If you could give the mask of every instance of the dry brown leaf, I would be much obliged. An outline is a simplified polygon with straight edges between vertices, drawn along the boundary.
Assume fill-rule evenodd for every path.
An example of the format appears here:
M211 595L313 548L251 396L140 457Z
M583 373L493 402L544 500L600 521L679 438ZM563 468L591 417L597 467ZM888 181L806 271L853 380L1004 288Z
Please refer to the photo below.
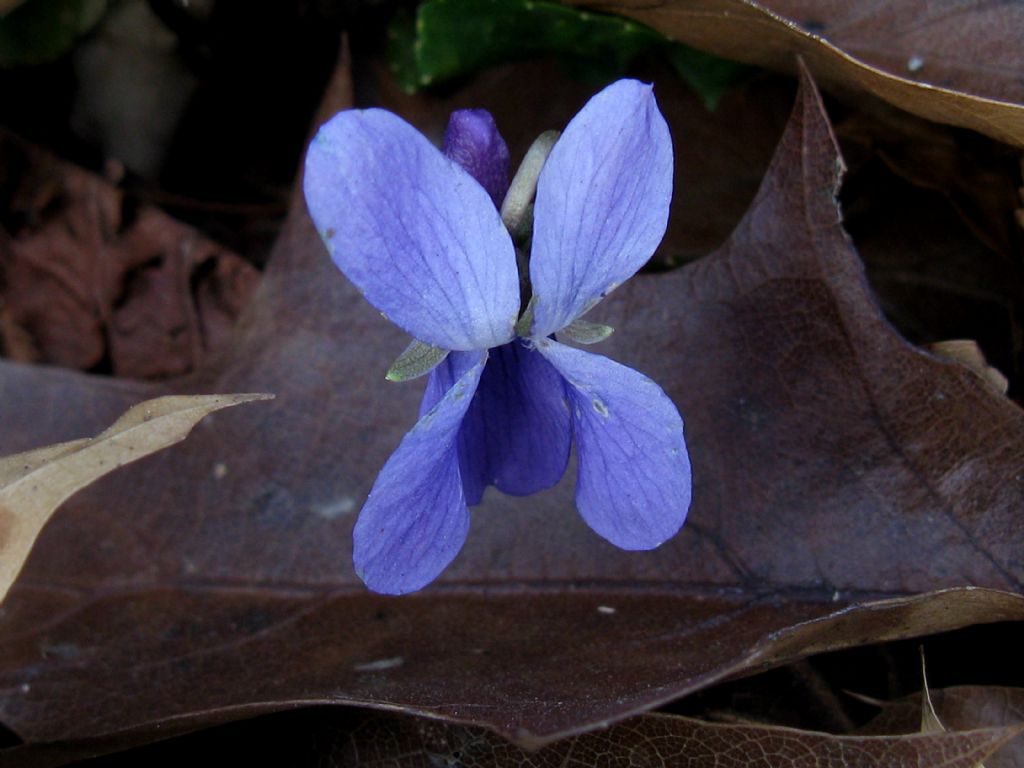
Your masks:
M947 729L942 722L933 703L928 684L924 651L922 645L921 650L922 689L921 694L921 722L920 733L929 734L946 733ZM970 768L985 768L978 757L978 762L970 764ZM1018 733L1020 728L1024 726L1018 725Z
M110 182L60 160L6 132L0 130L0 205L9 209L0 231L0 347L8 358L22 361L52 363L85 371L108 365L114 375L129 378L165 378L186 373L226 342L235 319L259 283L260 273L247 261L151 206L136 207Z
M678 716L650 714L601 730L562 741L535 752L525 751L482 729L426 721L392 715L366 715L354 726L326 734L318 742L328 741L326 751L333 765L366 768L417 768L421 766L452 765L470 768L489 766L495 768L542 768L572 765L586 766L607 765L696 768L817 768L919 768L971 768L1021 731L1021 725L946 733L882 736L840 736L780 727L746 724L718 724Z
M798 54L820 81L868 92L908 111L934 121L970 128L1016 146L1024 146L1024 111L1019 84L1021 65L1013 60L1004 66L1005 74L992 86L991 73L996 67L978 68L987 78L962 78L947 88L945 77L933 84L913 79L913 74L929 75L932 70L917 66L916 55L923 61L934 58L924 48L910 48L904 56L894 41L892 57L873 58L866 50L872 41L887 36L906 15L914 18L919 29L939 29L943 4L911 3L874 3L869 10L857 3L855 15L863 15L869 23L858 28L847 24L845 37L840 23L829 33L828 14L841 12L835 3L823 9L810 2L773 0L569 0L573 4L629 16L655 28L674 39L718 55L771 68L793 71ZM961 72L974 64L966 52L972 44L992 56L993 29L1005 39L1002 51L1008 59L1016 55L1024 18L1014 4L1001 4L1003 16L971 18L972 6L968 3L959 19L942 27L936 37L948 48L961 47ZM900 70L891 65L897 56L905 66Z
M1024 689L998 686L957 686L948 688L929 690L928 697L937 716L955 731L962 731L1000 726L1018 726L1024 722ZM921 693L915 694L890 702L861 699L882 708L882 712L870 721L860 732L864 735L876 735L906 733L916 728L915 721L919 720L923 705ZM1015 739L985 761L986 768L1017 768L1024 763L1024 739Z
M995 727L977 727L938 734L835 735L824 732L749 723L724 724L660 713L644 715L529 751L482 728L395 714L335 707L302 709L210 728L198 733L178 735L172 723L164 741L131 749L131 740L115 743L98 739L88 743L27 745L0 752L0 768L56 768L75 760L97 757L96 767L206 764L210 754L229 754L238 765L292 765L346 768L616 768L905 768L975 768L973 761L984 758L1022 730L1018 722ZM1004 756L1012 743L997 753Z
M929 691L923 645L920 651L921 657L922 684L921 707L921 723L919 731L924 734L943 733L947 731L939 718L936 712Z
M641 712L716 682L820 651L1024 616L1020 546L1021 470L1024 416L1016 405L988 390L973 374L908 345L880 316L834 203L841 163L820 99L806 76L792 118L754 203L724 248L673 273L639 275L602 303L600 320L618 328L601 351L655 378L686 414L696 484L690 520L680 535L652 554L618 552L590 532L573 509L572 479L526 500L490 493L474 512L471 538L450 569L425 592L394 600L367 593L351 571L350 526L377 472L414 419L420 387L382 384L386 366L408 343L331 266L301 205L295 209L230 348L196 375L171 386L211 391L272 390L280 394L272 407L226 413L217 431L194 436L188 452L169 452L96 485L70 501L75 511L49 527L0 615L0 720L29 743L161 734L308 703L362 704L484 726L535 746ZM0 363L0 414L10 428L0 439L14 451L33 439L63 440L122 407L129 394L123 382ZM480 103L527 134L534 116L508 97L517 80ZM6 404L30 401L42 421Z
M198 421L214 411L247 402L272 398L266 394L170 396L147 401L132 407L110 427L93 439L80 439L0 458L0 604L29 556L39 534L52 515L68 497L97 479L122 466L184 439Z

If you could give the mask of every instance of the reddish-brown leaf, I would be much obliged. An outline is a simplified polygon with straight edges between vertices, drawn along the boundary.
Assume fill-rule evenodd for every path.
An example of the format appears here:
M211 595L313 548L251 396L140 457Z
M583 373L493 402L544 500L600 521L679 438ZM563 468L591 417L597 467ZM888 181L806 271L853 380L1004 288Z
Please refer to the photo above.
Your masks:
M618 330L600 351L640 369L664 385L686 416L696 484L691 520L679 536L654 553L621 553L591 534L573 510L571 476L549 492L523 500L492 493L475 513L469 544L437 584L420 594L393 600L366 593L351 572L349 535L353 519L377 471L414 418L419 387L385 385L382 373L407 342L338 275L298 206L228 352L175 389L259 389L279 394L270 407L217 415L214 429L198 428L187 452L148 459L80 495L44 534L0 616L0 719L29 741L49 741L188 726L311 702L368 704L485 725L532 746L638 712L722 679L822 650L1024 616L1019 513L1024 494L1024 417L1015 405L990 391L972 372L908 346L882 319L840 223L834 198L841 164L820 100L806 76L794 113L757 198L729 241L714 255L675 272L637 277L610 297L599 316ZM85 434L145 387L4 363L0 368L3 451Z
M7 133L0 133L0 158L7 169L5 182L14 188L6 204L13 231L0 226L0 346L9 358L88 370L108 363L115 375L132 378L163 378L183 374L195 369L206 354L226 343L235 319L259 282L259 273L238 255L227 251L156 209L144 206L134 211L113 184L31 147Z

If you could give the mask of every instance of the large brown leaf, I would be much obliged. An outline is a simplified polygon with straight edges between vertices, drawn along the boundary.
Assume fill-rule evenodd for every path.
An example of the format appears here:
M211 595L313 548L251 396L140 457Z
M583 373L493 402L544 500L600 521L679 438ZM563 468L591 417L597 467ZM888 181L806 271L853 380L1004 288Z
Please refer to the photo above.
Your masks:
M714 255L678 271L635 278L606 302L601 316L619 329L600 351L636 367L663 384L685 414L696 483L692 517L681 535L654 553L621 553L591 534L573 511L571 477L545 494L519 500L491 492L475 514L468 546L436 585L417 595L392 600L365 592L351 571L349 534L356 513L379 468L414 418L419 387L384 384L382 373L406 343L331 267L300 205L296 208L230 350L176 390L274 390L278 399L263 408L217 414L214 429L197 428L187 452L147 459L78 496L43 535L0 615L0 720L31 742L177 729L310 702L367 704L487 726L531 745L630 715L721 679L826 649L1024 616L1020 562L1024 419L1015 405L991 392L973 373L909 347L881 318L844 232L834 199L841 164L818 94L806 75L794 113L759 193L729 242ZM6 363L0 367L1 451L87 433L149 387Z
M998 749L1024 729L1020 723L935 734L840 735L757 724L726 724L661 714L645 714L597 732L580 735L534 751L521 748L484 729L385 713L361 712L338 707L310 709L273 715L216 728L107 758L89 766L108 768L151 764L182 765L200 763L228 748L236 763L347 768L435 768L440 765L467 768L551 768L573 766L656 768L833 768L976 768L982 758L988 767L993 750L999 749L997 758L1008 753L1020 738ZM25 747L8 753L37 768L58 765L71 754L59 746Z
M434 768L438 766L544 768L579 766L654 768L905 768L977 768L980 758L988 765L1009 766L1024 726L1019 722L1007 722L1000 727L976 726L938 734L890 731L883 733L843 735L751 723L719 723L657 713L640 715L602 730L572 737L536 750L526 750L482 728L387 713L377 713L338 707L318 707L274 714L211 728L88 762L96 768L122 768L140 765L188 765L207 762L210 755L228 753L239 765L334 766L338 768ZM0 754L0 765L43 767L66 765L72 759L102 755L112 746L98 742L87 745L52 744L24 746Z
M796 0L568 0L574 4L631 16L680 41L732 59L790 71L797 54L804 57L814 75L823 81L870 93L910 112L935 121L971 128L1008 143L1024 147L1024 62L1019 41L1024 37L1024 11L1016 3L987 3L980 0L950 4L913 0L901 2L812 2Z

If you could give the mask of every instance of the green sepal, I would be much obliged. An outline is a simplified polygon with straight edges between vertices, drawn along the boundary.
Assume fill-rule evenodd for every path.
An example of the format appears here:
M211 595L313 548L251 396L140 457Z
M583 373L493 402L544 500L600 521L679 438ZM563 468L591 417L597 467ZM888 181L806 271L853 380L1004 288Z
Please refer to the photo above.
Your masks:
M500 210L502 220L515 241L522 244L532 233L533 225L533 207L539 176L549 155L561 134L558 130L549 130L540 134L531 145L510 184Z
M580 344L587 345L598 343L606 339L614 332L614 328L610 326L577 319L557 333Z
M397 382L409 381L420 377L428 373L445 359L449 353L449 351L414 340L402 353L390 367L385 377L388 381Z

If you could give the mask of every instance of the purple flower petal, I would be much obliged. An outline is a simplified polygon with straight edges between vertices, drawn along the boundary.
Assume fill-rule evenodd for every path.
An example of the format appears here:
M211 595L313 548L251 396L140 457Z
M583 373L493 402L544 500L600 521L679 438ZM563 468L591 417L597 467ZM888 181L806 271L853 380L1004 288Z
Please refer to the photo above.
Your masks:
M457 382L461 374L474 358L474 353L453 352L430 372L421 402L419 412L421 418L433 408ZM464 496L467 504L472 505L478 504L486 487L479 465L480 463L470 450L464 435L474 410L472 400L462 420L456 440L457 463L459 467ZM490 350L489 355L493 354L495 350ZM477 398L474 392L473 401Z
M469 517L460 474L456 440L459 428L479 381L487 356L485 350L473 354L457 355L459 369L454 384L433 408L429 410L405 436L378 476L356 523L353 534L353 559L356 571L370 589L387 594L404 594L421 588L437 577L461 549L469 529Z
M568 461L571 443L571 419L562 377L541 355L517 341L492 350L472 403L462 423L459 435L460 466L467 503L472 506L480 501L486 487L493 484L503 492L515 495L527 495L554 485L564 474ZM452 381L451 367L462 364L457 358L452 364L447 360L432 372L421 406L421 413L433 406Z
M472 350L497 346L511 340L519 306L518 277L513 244L489 195L470 175L444 156L410 125L389 112L374 109L344 111L322 126L307 152L304 186L308 209L336 264L376 308L420 341L445 349Z
M465 109L452 112L444 137L443 154L458 164L483 186L490 196L496 207L500 207L509 185L509 151L506 143L498 130L492 115L485 109Z
M674 535L684 523L691 499L691 469L683 434L683 423L674 404L656 383L634 370L606 358L547 340L538 342L538 349L566 379L573 410L573 426L578 455L577 508L589 526L612 544L627 550L653 549Z
M540 339L565 327L632 275L650 258L663 236L667 224L673 181L673 153L668 127L657 106L651 86L632 80L620 80L601 91L572 119L549 156L538 180L530 272L536 304L531 336Z
M468 481L471 472L477 477L481 492L486 485L493 484L502 492L514 495L527 495L552 486L563 476L568 462L571 444L571 418L562 377L540 354L516 341L493 350L460 434L463 452L469 460L462 463L469 504L475 503Z

